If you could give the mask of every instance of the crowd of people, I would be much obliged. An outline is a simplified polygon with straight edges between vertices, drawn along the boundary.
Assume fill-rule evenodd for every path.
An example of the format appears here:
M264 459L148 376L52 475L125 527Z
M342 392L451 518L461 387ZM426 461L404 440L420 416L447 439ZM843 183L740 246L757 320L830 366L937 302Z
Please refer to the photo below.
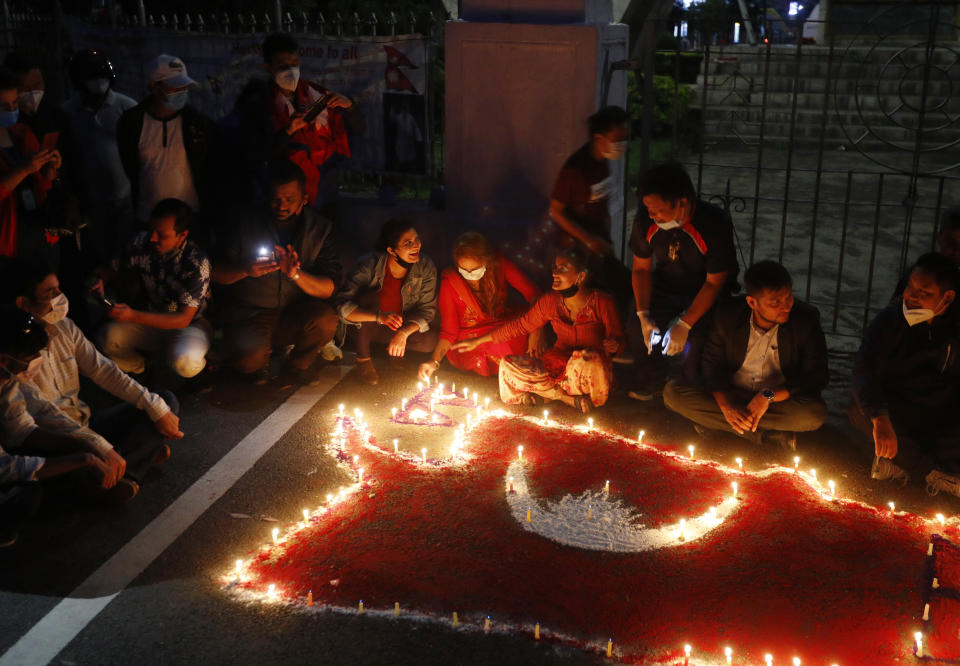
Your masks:
M827 418L828 355L818 310L794 298L789 271L775 261L759 261L740 273L730 215L700 198L680 164L654 165L637 184L641 207L630 233L631 266L615 255L610 226L611 161L624 156L630 120L623 108L605 107L589 117L587 141L561 167L543 226L541 256L552 261L549 282L526 273L481 232L462 232L442 273L427 253L415 221L397 218L384 223L372 250L347 266L332 198L331 172L350 152L350 137L363 131L362 118L351 99L300 77L298 45L289 35L274 34L262 43L264 78L249 82L229 115L216 123L188 104L194 82L180 58L162 54L146 66L146 95L140 103L114 90L116 77L105 53L79 51L69 65L74 94L58 108L45 99L42 70L23 54L9 53L0 72L0 487L1 546L16 540L13 518L34 512L43 488L96 501L125 502L137 495L145 472L171 456L169 441L181 438L177 396L150 381L164 371L188 387L215 372L229 372L252 384L304 385L316 381L324 362L342 358L342 347L352 346L360 382L379 383L374 351L382 348L395 366L411 351L422 355L417 375L427 381L443 363L482 376L497 376L503 403L530 406L558 400L582 414L603 406L618 388L641 402L662 394L664 405L692 422L697 432L724 431L793 452L798 433L817 430ZM960 328L955 302L960 258L960 213L951 209L939 223L938 251L918 258L886 308L870 323L854 364L850 420L874 441L874 479L925 481L930 491L960 495L960 431L951 407L958 405ZM90 383L115 399L114 405L92 408L80 395Z

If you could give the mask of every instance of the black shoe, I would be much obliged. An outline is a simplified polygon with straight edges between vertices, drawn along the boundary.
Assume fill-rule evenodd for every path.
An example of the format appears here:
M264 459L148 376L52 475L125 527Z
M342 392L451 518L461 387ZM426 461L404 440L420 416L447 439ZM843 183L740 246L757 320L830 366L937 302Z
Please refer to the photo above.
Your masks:
M796 444L797 438L795 432L786 431L771 430L765 431L761 435L761 441L763 444L777 446L783 450L791 453L796 451Z

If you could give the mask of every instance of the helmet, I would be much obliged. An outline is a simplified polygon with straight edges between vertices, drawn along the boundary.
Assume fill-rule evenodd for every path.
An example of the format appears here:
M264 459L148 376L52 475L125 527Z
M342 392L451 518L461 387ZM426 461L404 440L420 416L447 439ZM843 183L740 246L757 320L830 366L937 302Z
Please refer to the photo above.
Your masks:
M88 49L79 51L71 57L69 64L69 74L71 81L75 88L82 89L83 83L91 79L104 78L109 79L112 85L115 79L114 69L110 61L102 52Z

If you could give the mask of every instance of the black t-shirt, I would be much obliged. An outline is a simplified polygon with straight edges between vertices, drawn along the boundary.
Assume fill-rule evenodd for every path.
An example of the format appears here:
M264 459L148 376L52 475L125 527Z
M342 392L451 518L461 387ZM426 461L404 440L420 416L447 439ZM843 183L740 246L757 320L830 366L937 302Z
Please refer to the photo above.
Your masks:
M608 200L612 184L609 166L606 159L596 160L591 153L590 141L574 153L564 164L556 180L551 198L565 204L565 214L587 231L608 241L610 240L610 219L608 207Z
M681 227L665 231L659 228L650 218L646 208L641 205L633 225L630 240L630 249L640 259L653 257L654 268L652 277L653 291L677 298L689 304L697 294L705 281L707 273L730 272L727 281L728 286L735 281L738 267L731 223L723 210L698 199L692 221Z

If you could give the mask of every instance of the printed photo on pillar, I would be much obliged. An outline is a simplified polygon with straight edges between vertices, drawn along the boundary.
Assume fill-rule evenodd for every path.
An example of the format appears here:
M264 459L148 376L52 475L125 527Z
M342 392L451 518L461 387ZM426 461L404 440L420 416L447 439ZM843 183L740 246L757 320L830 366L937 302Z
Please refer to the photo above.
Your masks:
M386 170L408 173L424 174L426 170L426 140L425 103L423 95L403 93L383 93L384 156Z

